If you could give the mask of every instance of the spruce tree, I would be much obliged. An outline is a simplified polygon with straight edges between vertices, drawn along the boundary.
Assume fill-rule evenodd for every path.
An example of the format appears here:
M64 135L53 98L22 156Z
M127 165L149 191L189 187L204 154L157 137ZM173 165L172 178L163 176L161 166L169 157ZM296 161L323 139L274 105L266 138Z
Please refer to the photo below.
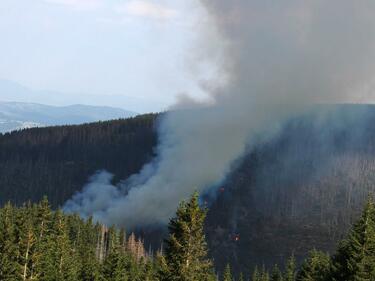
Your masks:
M172 219L169 224L169 238L166 242L167 245L165 259L166 257L167 270L165 280L170 281L203 281L216 280L213 271L212 261L207 257L207 249L203 227L206 215L206 211L201 209L198 202L198 195L196 192L191 198L189 202L182 202L179 207L176 213L176 217Z
M102 274L101 279L104 280L119 281L126 280L127 276L125 270L125 266L122 253L120 241L118 233L114 227L111 227L109 231L109 252L104 262L102 270Z
M86 281L93 281L98 280L99 276L99 263L95 253L96 247L95 248L97 241L97 234L98 230L94 226L92 222L92 218L89 218L86 222L81 225L81 229L77 238L76 245L77 252L81 265L79 272L79 280Z
M15 230L14 223L14 209L12 205L8 202L5 207L1 210L0 215L0 280L5 280L9 281L18 280L19 274L18 276L19 270L17 262L18 252L18 248L16 242Z
M66 226L66 219L59 210L54 213L50 227L45 227L43 236L46 240L42 240L42 248L45 250L41 258L40 275L40 280L45 281L73 281L77 280L79 265L76 257L75 252L71 246Z
M260 278L261 281L269 281L270 279L269 274L264 265L262 268L262 270Z
M33 276L33 269L38 263L40 254L36 250L36 239L35 232L33 224L33 219L29 211L31 207L30 206L26 207L20 208L17 212L15 227L16 238L16 242L18 246L18 276L20 276L23 281L27 280L31 280L36 276Z
M353 226L347 239L343 240L340 244L336 254L333 258L332 267L332 278L335 280L375 280L375 209L373 199L369 198L359 219Z
M258 268L256 265L253 271L251 280L254 281L261 281L261 272L259 272Z
M233 281L231 270L229 263L228 265L227 263L223 276L223 281Z
M294 281L296 276L296 261L294 257L294 255L292 255L287 261L287 263L284 277L284 281Z
M282 273L279 268L277 264L273 267L271 274L270 280L273 281L283 281L283 277Z
M325 281L329 277L330 269L330 257L324 253L319 251L314 250L309 253L308 258L304 261L299 272L297 276L297 281Z

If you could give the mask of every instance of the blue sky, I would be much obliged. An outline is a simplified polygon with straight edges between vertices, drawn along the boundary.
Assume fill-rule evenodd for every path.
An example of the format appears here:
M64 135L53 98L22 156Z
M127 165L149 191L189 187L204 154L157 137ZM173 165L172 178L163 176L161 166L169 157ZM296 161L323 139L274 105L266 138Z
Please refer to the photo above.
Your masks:
M196 83L198 76L206 74L194 73L192 65L199 29L204 21L204 13L196 0L66 0L0 0L0 78L16 82L36 91L49 90L51 94L46 99L46 103L65 104L80 103L93 104L118 105L116 97L130 97L154 105L130 109L139 111L160 110L173 103L179 94L186 93L192 96L199 97L203 95ZM39 98L34 102L43 102L43 98Z

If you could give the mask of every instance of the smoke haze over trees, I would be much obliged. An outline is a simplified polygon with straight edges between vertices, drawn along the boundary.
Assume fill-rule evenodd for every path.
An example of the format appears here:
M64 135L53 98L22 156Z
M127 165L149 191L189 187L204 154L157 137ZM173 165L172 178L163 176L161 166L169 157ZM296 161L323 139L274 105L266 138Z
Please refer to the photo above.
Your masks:
M257 264L260 258L266 265L280 264L293 252L297 260L304 258L312 246L332 253L338 240L347 232L352 221L358 214L368 192L373 190L374 183L375 111L373 106L343 105L331 110L320 109L291 120L271 139L253 149L233 170L218 190L212 190L206 200L210 206L206 226L209 248L218 269L222 269L229 261L235 271L243 271L251 265ZM115 175L111 184L121 184L121 179L135 173L153 157L153 149L156 144L156 115L147 115L131 119L75 126L33 129L0 136L0 164L1 168L0 187L2 204L10 200L19 204L30 199L36 203L46 193L54 207L60 206L78 190L97 169L105 168ZM160 236L151 234L145 237L146 248L161 243ZM218 198L212 201L211 196Z
M281 4L271 4L260 0L210 1L201 0L208 13L199 52L218 55L205 59L214 61L220 74L217 80L206 82L208 101L203 103L183 101L176 105L177 110L166 113L161 121L158 131L159 140L154 160L144 166L138 174L124 180L122 187L126 196L119 196L116 192L99 206L92 198L101 197L100 188L102 182L93 183L84 192L67 203L66 209L84 214L89 213L104 222L134 226L142 221L145 226L166 222L177 207L176 202L189 196L194 189L204 192L220 185L230 172L233 165L253 146L276 134L286 120L311 109L312 104L355 101L367 94L366 89L370 89L375 69L375 47L374 18L370 12L375 4L369 0L358 3L350 0L320 1L303 1L289 0ZM137 214L135 221L133 213Z

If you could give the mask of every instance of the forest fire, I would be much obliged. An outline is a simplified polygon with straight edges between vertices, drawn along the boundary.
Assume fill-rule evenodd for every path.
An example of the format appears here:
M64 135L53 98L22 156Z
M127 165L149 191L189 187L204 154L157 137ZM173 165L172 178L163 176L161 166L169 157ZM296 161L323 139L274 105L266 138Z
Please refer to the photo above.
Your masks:
M234 242L239 242L240 240L240 235L239 234L235 234L235 236L234 234L232 238Z

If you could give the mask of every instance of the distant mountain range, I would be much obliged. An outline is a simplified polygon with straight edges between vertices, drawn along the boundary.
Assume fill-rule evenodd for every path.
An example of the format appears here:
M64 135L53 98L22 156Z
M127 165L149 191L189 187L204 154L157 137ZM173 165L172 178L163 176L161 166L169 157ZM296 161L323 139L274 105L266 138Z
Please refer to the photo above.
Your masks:
M65 106L73 104L88 104L95 106L102 106L119 107L128 110L140 113L156 112L165 110L167 106L164 102L158 99L154 99L132 96L128 96L122 93L118 94L102 94L102 95L86 93L69 93L50 90L36 90L25 86L14 81L2 79L0 77L0 101L33 103L46 104L58 106Z
M38 127L58 125L66 125L79 124L91 122L123 118L127 118L136 115L136 113L118 108L82 105L61 106L63 107L45 105L32 103L8 102L0 102L0 133L4 133L17 130L34 127Z

